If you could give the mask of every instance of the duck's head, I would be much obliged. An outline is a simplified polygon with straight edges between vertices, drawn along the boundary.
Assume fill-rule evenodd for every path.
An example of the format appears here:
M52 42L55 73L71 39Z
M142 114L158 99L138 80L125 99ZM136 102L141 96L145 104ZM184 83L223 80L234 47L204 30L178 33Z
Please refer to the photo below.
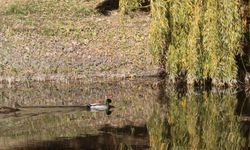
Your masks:
M109 105L112 101L112 100L108 98L107 100L106 98L106 105Z

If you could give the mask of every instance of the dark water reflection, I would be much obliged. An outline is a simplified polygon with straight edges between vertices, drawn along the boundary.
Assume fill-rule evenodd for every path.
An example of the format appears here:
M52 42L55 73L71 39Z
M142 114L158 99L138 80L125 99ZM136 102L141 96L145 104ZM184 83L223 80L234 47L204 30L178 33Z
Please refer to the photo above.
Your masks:
M59 138L55 139L52 141L33 141L22 147L23 146L15 147L16 150L45 150L43 149L50 150L73 150L86 149L90 150L103 149L111 150L109 149L137 149L141 150L148 149L148 144L149 146L148 139L147 130L146 126L142 127L128 126L122 128L104 127L99 130L101 130L106 131L96 135L82 135L77 137L69 138ZM133 130L136 132L131 133L131 130Z
M250 109L249 92L243 89L239 90L226 89L211 89L207 91L200 89L191 89L178 87L170 87L166 81L155 79L147 79L145 80L131 80L83 83L79 82L65 83L31 83L27 85L15 85L11 87L4 87L0 89L0 102L1 106L13 106L16 102L26 107L15 113L0 114L0 149L35 150L39 149L48 150L59 150L102 149L153 149L157 150L164 149L248 149L249 145L250 115ZM109 116L104 112L89 112L82 106L88 103L93 103L104 99L108 97L114 100L112 104L116 107Z

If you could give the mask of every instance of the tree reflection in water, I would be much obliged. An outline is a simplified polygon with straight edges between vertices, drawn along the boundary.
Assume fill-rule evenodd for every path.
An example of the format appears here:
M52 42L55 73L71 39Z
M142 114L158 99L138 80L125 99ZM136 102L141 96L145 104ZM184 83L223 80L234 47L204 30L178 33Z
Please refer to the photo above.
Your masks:
M179 93L172 90L168 90L165 97L169 97L168 104L164 105L159 103L154 105L154 111L148 122L148 126L150 143L150 147L155 150L176 149L241 149L245 147L247 148L247 143L249 135L249 126L246 126L245 123L240 122L240 117L235 115L235 110L237 103L237 98L235 93L229 90L219 91L205 91L201 90L195 91L190 91ZM244 126L244 129L241 127Z

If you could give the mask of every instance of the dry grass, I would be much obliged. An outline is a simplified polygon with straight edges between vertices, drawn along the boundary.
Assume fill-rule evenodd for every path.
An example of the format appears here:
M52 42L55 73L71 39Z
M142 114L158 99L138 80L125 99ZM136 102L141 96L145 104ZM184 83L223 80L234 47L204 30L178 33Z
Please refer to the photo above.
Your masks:
M58 1L48 0L44 1L34 0L19 0L15 1L0 1L0 57L2 61L0 63L0 75L3 81L7 79L12 80L36 79L41 80L48 79L54 75L59 75L65 77L75 78L89 76L110 76L118 74L123 75L128 75L145 74L145 72L150 72L156 67L152 65L151 57L148 51L147 40L148 32L149 18L146 14L138 13L139 18L130 18L123 24L119 21L120 17L117 11L112 12L110 16L103 16L97 13L95 8L102 0L87 1L85 0L75 0L71 1L63 0Z

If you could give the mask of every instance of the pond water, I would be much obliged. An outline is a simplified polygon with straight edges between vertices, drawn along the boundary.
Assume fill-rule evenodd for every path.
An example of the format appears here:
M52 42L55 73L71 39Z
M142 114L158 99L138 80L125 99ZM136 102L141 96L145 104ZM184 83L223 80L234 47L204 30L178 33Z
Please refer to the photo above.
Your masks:
M21 105L20 111L9 113L0 113L0 150L68 150L97 149L136 149L140 150L149 149L153 149L157 150L164 149L246 149L250 147L249 137L250 125L250 93L243 89L211 89L207 90L178 87L171 87L166 81L157 79L130 79L132 80L110 81L97 81L87 82L79 81L63 83L39 83L39 82L16 84L11 85L5 84L0 85L0 106L4 106L13 107L17 104ZM88 104L106 100L106 98L111 98L113 107L108 114L106 111L96 112L89 112L84 106Z

